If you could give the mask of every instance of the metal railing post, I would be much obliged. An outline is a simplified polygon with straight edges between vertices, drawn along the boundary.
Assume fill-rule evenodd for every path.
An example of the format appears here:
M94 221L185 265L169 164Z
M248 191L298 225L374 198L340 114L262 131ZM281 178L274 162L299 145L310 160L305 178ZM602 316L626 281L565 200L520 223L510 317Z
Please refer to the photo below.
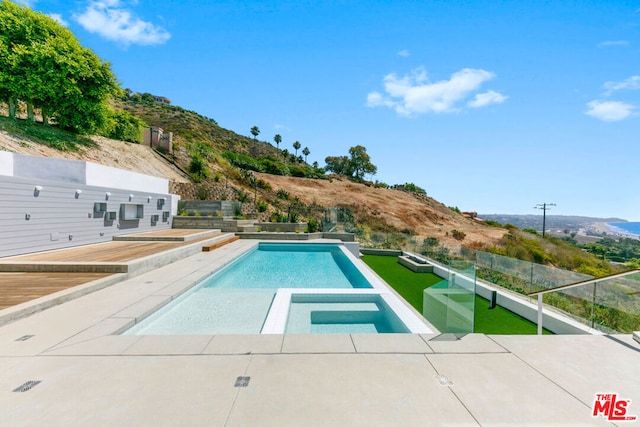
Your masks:
M538 306L537 327L537 334L542 336L543 311L542 313L543 305L543 294L541 293L539 294L538 295Z

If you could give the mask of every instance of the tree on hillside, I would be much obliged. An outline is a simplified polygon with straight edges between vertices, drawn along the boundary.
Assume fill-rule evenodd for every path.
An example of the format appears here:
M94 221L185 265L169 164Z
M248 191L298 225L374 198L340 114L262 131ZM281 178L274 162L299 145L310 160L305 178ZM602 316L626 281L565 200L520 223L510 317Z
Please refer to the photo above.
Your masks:
M282 140L282 138L280 134L276 134L273 139L276 144L278 150L279 148L279 144Z
M250 131L254 138L254 142L255 141L257 137L260 133L258 126L253 126L250 130Z
M330 156L325 159L326 164L325 169L340 175L348 176L358 180L362 180L366 174L370 174L374 175L377 171L377 167L371 163L370 157L366 152L366 147L358 145L349 149L350 157L346 156Z
M370 156L367 154L365 146L358 145L350 148L349 152L351 156L351 163L353 170L354 177L358 179L363 179L366 173L367 174L375 175L377 171L377 167L371 163Z
M325 160L326 165L325 168L328 171L338 174L338 175L351 176L353 175L353 171L349 157L345 156L328 156Z
M305 156L304 160L305 164L307 161L307 157L310 153L310 151L308 147L305 147L302 152L304 155Z
M104 62L89 49L82 47L71 31L44 14L35 12L24 6L17 5L8 0L1 0L0 5L0 100L8 103L10 117L15 118L16 106L20 100L27 104L28 117L33 120L33 108L41 108L44 124L48 123L48 117L54 118L61 127L70 130L89 133L101 129L107 121L111 112L106 102L111 96L119 93L120 89L108 63Z
M299 141L295 141L293 144L293 148L295 149L295 155L297 158L297 151L301 146L300 142Z

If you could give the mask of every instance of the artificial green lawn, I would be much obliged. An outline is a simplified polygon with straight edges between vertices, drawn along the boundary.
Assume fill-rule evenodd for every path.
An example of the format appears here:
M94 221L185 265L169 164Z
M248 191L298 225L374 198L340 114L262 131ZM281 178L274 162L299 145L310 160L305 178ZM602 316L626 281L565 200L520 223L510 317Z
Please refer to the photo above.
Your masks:
M405 299L410 304L419 312L422 313L423 299L423 290L443 280L439 276L429 273L415 273L399 264L395 256L364 255L362 259L370 267ZM491 334L537 334L537 326L533 323L510 311L498 306L493 309L489 309L489 301L476 295L475 304L474 330L478 333ZM542 331L546 334L551 334L546 330Z

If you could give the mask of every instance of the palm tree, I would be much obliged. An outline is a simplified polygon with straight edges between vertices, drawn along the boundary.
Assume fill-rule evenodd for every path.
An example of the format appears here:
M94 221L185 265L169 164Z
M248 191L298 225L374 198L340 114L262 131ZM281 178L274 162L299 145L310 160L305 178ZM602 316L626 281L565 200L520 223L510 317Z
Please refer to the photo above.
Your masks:
M250 130L250 131L254 138L254 145L253 143L250 147L250 151L252 155L255 155L255 153L257 150L257 142L256 137L259 135L260 131L258 127L259 126L253 126Z
M274 137L274 142L276 143L277 147L278 151L279 149L279 144L282 140L282 138L280 134L276 134Z
M253 126L250 130L250 131L254 138L254 142L255 141L257 136L260 134L260 130L259 130L258 126Z
M300 142L299 141L295 141L293 144L293 148L295 149L295 155L297 158L297 151L301 146Z
M310 153L310 151L308 147L305 147L302 151L303 155L304 153L305 159L305 163L307 163L307 157Z

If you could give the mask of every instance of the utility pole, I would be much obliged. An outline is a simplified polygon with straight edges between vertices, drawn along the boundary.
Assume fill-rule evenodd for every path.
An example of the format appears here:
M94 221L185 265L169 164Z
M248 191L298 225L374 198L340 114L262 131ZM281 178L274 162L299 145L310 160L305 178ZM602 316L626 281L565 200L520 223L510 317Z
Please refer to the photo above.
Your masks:
M542 204L538 204L533 208L543 210L543 218L542 235L543 239L545 237L546 221L546 211L550 209L551 206L556 206L556 204L554 203L544 203Z

